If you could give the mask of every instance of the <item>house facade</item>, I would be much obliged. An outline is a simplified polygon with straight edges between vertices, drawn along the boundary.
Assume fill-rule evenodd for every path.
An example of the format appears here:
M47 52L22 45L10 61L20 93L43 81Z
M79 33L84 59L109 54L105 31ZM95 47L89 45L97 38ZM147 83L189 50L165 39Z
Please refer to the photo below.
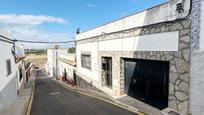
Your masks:
M76 63L75 54L68 54L66 55L61 55L57 58L58 60L58 67L59 71L58 75L59 79L63 80L62 81L71 85L74 86L76 85L76 76L75 78Z
M22 77L23 77L22 73L23 69L20 70L19 68L23 67L23 60L25 56L24 53L24 49L20 46L15 45L12 39L8 39L6 38L11 38L10 34L1 30L0 33L0 49L4 49L0 51L0 63L1 67L0 76L0 107L12 103L20 93L21 92L23 91L23 81Z
M57 67L58 63L57 57L59 57L61 55L66 55L67 53L67 49L52 48L51 49L47 49L47 62L45 66L46 66L45 68L47 73L52 77L55 76L53 77L59 76L56 74L60 72L59 71Z
M115 98L119 98L125 95L127 95L144 102L161 110L168 108L173 109L184 114L193 113L191 114L202 115L204 106L200 102L200 106L195 105L203 100L202 96L204 91L196 91L195 89L201 90L203 86L201 79L203 72L200 70L203 69L203 65L197 66L202 63L203 58L202 47L204 47L202 43L203 34L202 25L202 13L200 18L196 18L197 14L192 6L202 9L201 6L197 7L197 2L194 0L172 0L160 5L132 15L123 18L81 33L76 35L76 43L77 47L76 51L77 67L76 72L77 80L79 77L84 84L88 84L107 93ZM200 29L199 37L193 30L196 25L196 29ZM201 20L201 25L196 23L197 19ZM204 2L201 0L197 0L198 2ZM89 85L81 85L85 87ZM194 11L195 16L192 15ZM196 47L193 45L196 43Z

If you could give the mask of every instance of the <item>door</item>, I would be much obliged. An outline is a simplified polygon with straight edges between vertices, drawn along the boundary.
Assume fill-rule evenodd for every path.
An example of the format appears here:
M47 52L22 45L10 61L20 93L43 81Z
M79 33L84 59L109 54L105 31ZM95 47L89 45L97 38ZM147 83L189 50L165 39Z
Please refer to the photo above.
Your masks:
M64 69L64 73L65 81L67 81L67 72L65 68Z
M163 109L167 107L168 105L168 93L169 69L169 62L161 61L140 60L127 59L125 59L125 88L127 95L140 100L144 102L160 109Z
M110 88L112 88L112 58L110 57L102 57L102 75L105 81L105 85Z

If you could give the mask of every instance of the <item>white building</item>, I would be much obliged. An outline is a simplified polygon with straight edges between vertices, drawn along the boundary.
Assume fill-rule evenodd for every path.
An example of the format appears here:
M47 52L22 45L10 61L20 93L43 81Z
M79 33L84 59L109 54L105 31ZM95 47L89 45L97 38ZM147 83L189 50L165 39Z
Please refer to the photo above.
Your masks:
M16 99L17 95L21 93L23 89L23 77L22 72L23 70L19 68L23 68L23 64L22 60L25 57L23 48L20 46L16 46L12 40L13 39L7 39L12 37L7 33L2 31L0 31L0 50L1 48L0 55L0 66L1 64L0 71L0 107L11 103Z
M204 0L193 0L192 13L192 42L191 59L190 86L190 113L192 113L192 115L203 115L204 113L204 90Z
M195 5L198 3L203 2L203 0L171 0L171 1L143 11L103 25L76 35L76 41L77 45L76 54L77 65L76 76L77 82L83 82L82 87L88 88L92 87L99 89L116 98L119 98L127 95L142 101L159 109L171 108L184 114L192 113L196 115L202 115L204 112L204 100L203 71L204 67L203 60L204 58L202 49L204 48L203 31L203 11L199 18L197 17L199 13L192 9L199 8L202 10L204 5ZM198 32L193 29L198 29L201 28L199 34L195 34L193 33ZM196 14L191 19L192 11ZM200 19L202 25L198 25ZM195 22L194 25L190 22ZM193 8L191 6L193 1Z
M46 73L47 71L52 78L54 76L55 78L57 74L55 74L59 72L57 71L59 71L57 67L58 63L57 58L59 55L66 55L67 53L67 49L56 49L52 48L54 49L47 49L47 62L45 66L47 67L45 67L46 69Z
M75 54L68 54L66 55L61 55L57 58L58 60L58 64L59 74L58 74L61 80L65 82L74 86L75 85L76 85L75 73L76 67Z

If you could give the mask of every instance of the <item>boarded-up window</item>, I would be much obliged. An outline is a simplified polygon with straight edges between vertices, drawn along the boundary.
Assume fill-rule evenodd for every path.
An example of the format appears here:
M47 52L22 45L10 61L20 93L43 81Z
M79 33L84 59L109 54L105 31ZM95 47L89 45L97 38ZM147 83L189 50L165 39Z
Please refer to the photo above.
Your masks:
M12 70L11 72L11 61L12 60L8 59L6 61L7 72L7 76L11 74Z
M82 67L89 69L91 69L91 55L89 54L81 54L81 61Z

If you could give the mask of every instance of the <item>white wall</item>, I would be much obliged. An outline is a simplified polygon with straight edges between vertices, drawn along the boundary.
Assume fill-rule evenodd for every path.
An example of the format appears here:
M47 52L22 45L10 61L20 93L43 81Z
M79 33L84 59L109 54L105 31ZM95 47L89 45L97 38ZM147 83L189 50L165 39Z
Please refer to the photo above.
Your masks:
M176 32L167 32L155 34L139 36L135 37L131 37L119 39L110 40L95 42L91 42L87 43L77 44L77 50L76 48L77 54L77 74L84 79L90 82L93 81L97 81L97 83L101 83L100 71L101 69L101 64L99 64L99 59L100 61L101 57L98 57L98 53L104 51L153 51L178 51L178 40L179 36L178 35L178 31L174 31ZM87 52L91 54L91 70L82 67L81 64L81 55L83 52L87 53ZM110 92L110 94L114 92L116 88L120 86L118 85L120 81L114 76L113 77L113 88ZM101 87L101 84L97 84L96 88L97 87Z
M200 52L201 51L192 51L191 58L191 66L190 83L190 111L192 114L193 115L204 115L204 84L204 55L204 51Z
M17 96L17 91L18 87L17 85L18 79L16 75L17 75L17 64L15 62L14 57L11 52L11 50L13 46L12 44L0 41L0 66L1 64L0 69L0 106L3 105L11 103ZM11 60L11 74L7 76L7 71L6 60L9 59Z
M204 95L204 60L204 0L201 0L201 17L200 22L201 20L200 27L200 49L198 50L192 50L191 53L191 63L190 80L190 111L192 114L193 115L204 115Z
M66 63L60 60L58 61L59 63L58 64L59 72L60 74L58 75L63 76L64 72L64 69L66 69L67 76L67 80L68 79L73 81L74 79L73 75L74 76L73 74L75 69L75 67L73 67L73 66Z
M84 75L90 79L94 80L99 81L99 71L98 56L98 47L97 42L91 42L93 43L77 44L77 69L77 73L78 72L83 75ZM84 52L89 52L91 55L91 70L84 68L81 66L81 53L83 53Z
M155 34L146 35L140 36L130 37L122 39L108 40L99 42L99 50L102 51L178 51L178 40L179 36L178 31L174 31L176 32L167 32Z
M201 17L200 22L201 20L200 27L200 50L203 51L204 51L204 0L201 0Z
M17 67L15 63L14 57L11 52L12 46L13 48L12 44L7 43L0 41L0 49L4 49L5 50L1 50L0 53L0 63L1 67L0 71L1 69L0 74L0 92L4 87L16 74ZM11 69L12 73L8 76L7 75L6 60L9 59L11 60Z
M161 22L169 21L174 20L178 18L178 14L176 11L176 5L178 0L173 0L165 4L159 5L161 6L154 7L150 9L146 10L142 12L137 13L133 15L120 19L109 23L98 27L85 32L83 32L79 34L76 36L76 40L79 40L95 36L101 35L103 32L108 33L124 30L137 27L153 24ZM190 4L190 0L186 0L184 4L184 12L181 16L180 18L187 16L188 12L189 14Z
M67 49L48 49L47 52L47 61L48 59L47 64L47 69L50 74L50 76L54 76L56 73L56 57L60 56L61 55L66 55L67 53Z

